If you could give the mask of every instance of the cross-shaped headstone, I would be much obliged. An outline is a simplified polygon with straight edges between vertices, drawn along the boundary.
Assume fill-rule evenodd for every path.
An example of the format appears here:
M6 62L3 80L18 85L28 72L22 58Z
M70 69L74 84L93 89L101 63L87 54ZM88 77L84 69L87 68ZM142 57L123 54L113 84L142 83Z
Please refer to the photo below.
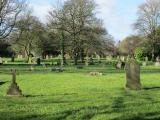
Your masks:
M8 91L7 92L7 96L22 96L22 92L16 82L16 70L14 69L15 70L11 70L12 78L12 82L10 86L9 87Z

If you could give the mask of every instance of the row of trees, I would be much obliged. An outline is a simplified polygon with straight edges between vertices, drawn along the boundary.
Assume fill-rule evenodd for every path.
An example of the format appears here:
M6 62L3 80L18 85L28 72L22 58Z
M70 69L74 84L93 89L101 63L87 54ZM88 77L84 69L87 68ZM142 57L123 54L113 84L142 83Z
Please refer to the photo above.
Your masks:
M1 27L0 32L0 39L6 39L12 48L13 52L23 54L29 59L30 55L40 56L44 56L48 54L56 55L61 54L62 58L62 64L65 63L65 54L69 54L74 60L74 62L76 65L79 59L83 63L86 56L90 56L96 53L100 55L105 55L106 51L113 51L115 46L114 47L114 42L112 36L108 34L107 30L103 26L103 22L96 17L96 3L92 0L68 0L64 2L58 2L56 7L49 11L48 12L48 20L47 24L41 23L38 18L33 15L30 8L25 5L24 1L14 0L8 0L5 2L2 0L0 1L4 4L1 4L2 14L6 14L5 17L1 14L0 16L2 20L6 20L5 22L1 21L0 24ZM10 13L3 13L4 10L12 12Z
M134 29L136 30L138 34L130 36L123 40L120 44L119 51L124 54L132 54L130 53L140 54L136 52L138 52L142 53L141 56L142 57L147 56L154 61L156 57L160 55L160 0L146 0L146 2L139 6L138 11L138 18L134 25Z

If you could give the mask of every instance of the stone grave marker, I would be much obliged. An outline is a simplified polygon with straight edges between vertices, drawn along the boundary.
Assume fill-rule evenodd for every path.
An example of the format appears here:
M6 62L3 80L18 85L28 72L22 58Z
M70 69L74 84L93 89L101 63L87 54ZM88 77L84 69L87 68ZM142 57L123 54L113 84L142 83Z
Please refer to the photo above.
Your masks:
M16 82L16 70L12 70L12 82L10 86L9 87L9 88L7 92L7 96L22 96L22 92Z
M89 57L87 56L86 55L85 66L88 66L89 64Z
M41 59L39 58L37 58L37 62L36 60L37 65L41 65Z
M123 68L122 67L122 61L120 60L119 59L117 65L116 63L116 68L119 69Z
M142 62L143 67L144 66L147 66L148 58L149 57L145 57L145 61Z
M131 58L126 64L125 68L126 74L126 88L132 90L140 90L141 89L140 74L140 66L137 61L133 58Z
M102 60L101 59L100 55L96 54L96 58L98 63Z
M124 62L125 61L125 57L123 55L122 57L121 55L120 60Z
M50 59L49 58L49 55L46 55L46 60Z
M156 61L155 66L158 67L160 66L160 60L159 55L156 59Z

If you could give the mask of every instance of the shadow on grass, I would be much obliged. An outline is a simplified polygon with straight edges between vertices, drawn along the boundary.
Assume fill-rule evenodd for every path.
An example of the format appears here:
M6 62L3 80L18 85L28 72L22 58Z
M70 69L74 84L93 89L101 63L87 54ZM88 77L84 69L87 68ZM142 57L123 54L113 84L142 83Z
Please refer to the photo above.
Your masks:
M99 115L108 115L120 114L117 116L112 116L112 119L110 120L147 120L160 120L160 112L156 112L152 111L152 112L141 113L141 111L140 110L138 114L137 111L132 110L129 106L136 105L131 103L128 105L129 104L125 104L129 97L130 100L139 99L137 95L130 93L123 92L118 95L119 96L108 98L108 97L106 98L111 99L112 103L110 104L93 105L89 106L82 106L78 108L72 107L72 109L68 108L62 111L60 111L56 113L50 114L52 113L41 115L29 113L19 113L16 111L11 112L13 113L6 113L1 111L0 114L0 119L5 118L9 120L31 120L29 119L36 120L63 120L67 119L76 120L89 120ZM82 103L86 101L84 100L70 100L66 101L62 99L62 100L45 99L46 95L37 95L33 96L27 96L30 97L45 97L43 98L42 98L40 103L37 104L48 104L52 105L50 103L56 104L63 103L72 104L75 102L83 102L80 104L84 104ZM68 93L64 94L60 94L60 96L70 95L74 95L76 93ZM131 110L130 112L132 113L128 114L128 110ZM146 104L145 102L142 106ZM146 99L146 101L150 101L148 100Z
M57 94L45 95L41 94L43 95L25 95L23 96L27 98L31 98L34 97L32 98L37 97L41 97L54 96L60 96L58 95L64 96L77 95L77 93L65 93L63 94Z
M0 81L0 86L2 86L2 85L7 83L8 82L10 81L6 81L4 82Z
M154 86L156 87L144 87L143 90L160 90L160 87L156 86L158 87Z

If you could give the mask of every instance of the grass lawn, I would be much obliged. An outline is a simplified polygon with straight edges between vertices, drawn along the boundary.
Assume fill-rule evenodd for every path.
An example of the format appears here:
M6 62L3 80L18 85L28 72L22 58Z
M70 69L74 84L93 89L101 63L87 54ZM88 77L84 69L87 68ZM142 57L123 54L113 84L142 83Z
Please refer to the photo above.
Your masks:
M73 68L68 68L64 73L44 72L28 72L20 73L17 77L17 81L25 97L15 98L6 97L6 92L10 84L11 76L6 74L0 73L0 81L4 83L0 83L0 120L61 120L65 119L70 120L110 120L160 120L160 68L156 68L152 66L148 66L150 67L142 68L141 81L144 88L140 91L124 91L125 79L125 74L123 70L116 70L110 67L93 67L85 68L81 70L77 70ZM104 73L104 76L95 77L89 76L87 72L95 70L100 71Z

